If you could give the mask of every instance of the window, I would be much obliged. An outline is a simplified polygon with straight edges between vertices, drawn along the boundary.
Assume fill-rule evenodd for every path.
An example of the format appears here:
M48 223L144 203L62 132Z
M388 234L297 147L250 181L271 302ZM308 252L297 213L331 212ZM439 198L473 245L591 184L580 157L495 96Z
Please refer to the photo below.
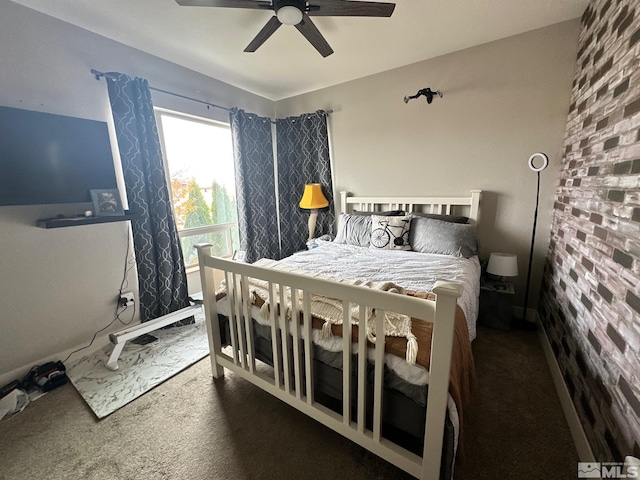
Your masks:
M211 120L156 108L160 137L163 148L176 223L182 246L186 266L197 265L197 253L193 246L199 243L209 243L213 245L212 254L218 256L230 256L239 246L232 141L229 125Z

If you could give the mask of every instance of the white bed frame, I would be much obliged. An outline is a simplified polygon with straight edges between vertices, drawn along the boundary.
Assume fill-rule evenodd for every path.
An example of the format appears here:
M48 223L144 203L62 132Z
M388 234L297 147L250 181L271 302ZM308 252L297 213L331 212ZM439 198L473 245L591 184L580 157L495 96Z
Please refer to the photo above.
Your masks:
M471 223L477 224L478 220L481 190L470 190L470 197L352 197L349 192L340 191L341 213L350 213L354 209L359 211L394 210L403 210L407 212L417 212L447 215L463 215L468 217Z
M211 244L197 245L213 377L221 378L226 368L417 478L424 480L439 480L444 427L447 404L456 301L461 293L461 285L438 281L433 290L437 300L431 301L246 264L211 256ZM423 457L416 455L381 437L384 352L384 336L377 336L375 348L373 415L373 431L365 426L367 342L365 328L359 329L357 365L357 416L351 418L351 324L346 313L343 325L343 416L314 401L310 299L306 291L341 300L347 313L349 303L360 304L360 312L366 312L364 305L378 310L376 331L383 331L383 311L391 311L434 323L433 331ZM251 308L247 277L268 281L270 298L279 300L283 306L288 292L293 306L292 319L303 313L303 323L286 320L284 307L277 315L275 308L271 308L271 328L274 365L273 378L258 371L253 347L254 341L250 314ZM362 210L404 209L410 211L452 214L462 207L473 221L477 221L480 191L473 190L470 197L440 198L427 197L411 198L352 197L341 191L341 212L349 212L352 207ZM226 282L230 309L231 356L222 351L217 307L215 297L214 269L221 271ZM283 348L281 366L279 360L277 338L280 334L283 344L294 348ZM297 387L304 377L306 382L306 395ZM304 296L302 313L297 307L301 292ZM306 352L303 359L301 344Z

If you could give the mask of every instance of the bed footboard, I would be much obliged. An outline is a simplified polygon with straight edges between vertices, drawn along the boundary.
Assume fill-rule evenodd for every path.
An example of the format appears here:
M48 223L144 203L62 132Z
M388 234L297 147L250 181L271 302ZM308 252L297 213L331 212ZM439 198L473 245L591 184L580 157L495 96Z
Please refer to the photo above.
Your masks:
M439 281L433 289L437 299L433 301L231 261L211 256L211 244L197 245L213 377L221 378L226 368L417 478L428 480L439 480L444 427L447 404L456 301L460 294L460 285ZM357 356L351 357L352 332L351 305L359 306L359 325L365 325L367 312L375 309L376 332L384 332L384 311L410 316L415 320L433 322L433 326L424 449L421 458L381 436L384 360L384 335L377 336L373 347L375 351L372 429L367 428L366 416L367 394L366 376L367 362L367 328L358 328ZM343 320L343 402L342 415L314 401L311 294L338 300L342 304ZM251 313L254 295L249 286L249 279L258 279L265 282L269 302L268 319L272 333L273 377L261 372L256 363ZM222 350L213 270L222 271L230 308L229 323L232 343L230 356ZM357 373L354 387L357 409L352 419L352 367Z

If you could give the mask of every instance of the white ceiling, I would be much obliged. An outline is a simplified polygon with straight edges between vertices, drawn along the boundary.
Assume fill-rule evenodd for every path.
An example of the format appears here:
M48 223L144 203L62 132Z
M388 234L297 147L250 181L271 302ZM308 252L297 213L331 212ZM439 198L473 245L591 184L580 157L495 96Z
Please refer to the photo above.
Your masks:
M103 1L71 0L12 0L18 3L117 41L273 100L278 100L427 59L574 18L579 17L590 0L397 0L395 11L390 18L334 17L313 17L313 21L336 52L323 59L294 27L284 25L254 53L243 53L244 49L272 15L272 11L200 7L181 7L173 0L111 0Z

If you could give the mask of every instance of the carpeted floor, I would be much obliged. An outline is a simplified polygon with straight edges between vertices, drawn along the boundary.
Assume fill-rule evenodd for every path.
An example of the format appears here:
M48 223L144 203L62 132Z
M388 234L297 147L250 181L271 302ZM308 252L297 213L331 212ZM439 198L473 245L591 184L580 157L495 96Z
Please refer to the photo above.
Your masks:
M241 379L229 373L223 380L211 382L208 357L102 420L97 420L73 387L67 384L33 403L23 412L0 423L0 480L37 479L155 480L254 479L407 479L411 477ZM474 346L479 386L472 406L466 411L464 463L456 467L455 480L523 478L575 479L578 458L559 404L536 332L502 332L480 328Z

